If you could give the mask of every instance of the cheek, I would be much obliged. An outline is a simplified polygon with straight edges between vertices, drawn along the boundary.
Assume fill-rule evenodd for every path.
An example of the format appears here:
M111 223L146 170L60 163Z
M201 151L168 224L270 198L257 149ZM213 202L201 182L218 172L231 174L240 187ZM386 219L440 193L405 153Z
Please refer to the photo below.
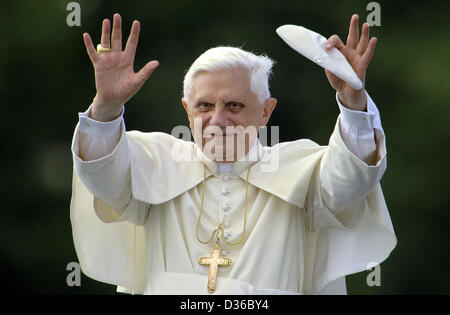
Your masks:
M234 120L236 126L241 126L245 128L246 128L251 125L257 125L257 122L259 122L258 117L258 113L254 111L250 111L252 112L247 112L244 114L238 117Z
M194 116L191 116L189 120L190 124L191 134L192 132L193 137L196 142L201 141L202 135L207 123L208 119L207 115L199 114L198 114Z

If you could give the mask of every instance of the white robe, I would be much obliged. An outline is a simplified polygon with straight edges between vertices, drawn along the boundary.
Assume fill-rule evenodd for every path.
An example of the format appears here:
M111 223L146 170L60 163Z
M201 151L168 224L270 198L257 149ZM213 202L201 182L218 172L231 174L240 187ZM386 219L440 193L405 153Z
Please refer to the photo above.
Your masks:
M269 147L257 146L258 162L240 161L233 164L233 174L218 174L217 164L206 159L194 143L180 140L163 133L122 132L119 143L111 154L98 160L83 162L74 154L74 167L71 218L75 247L83 272L91 278L119 286L123 291L148 294L208 294L206 289L209 267L197 264L198 257L210 255L213 244L203 245L197 239L195 229L200 207L204 166L207 166L204 205L199 232L201 240L207 240L216 225L224 221L228 222L229 241L233 242L241 237L244 215L245 183L248 167L252 165L248 182L248 216L244 243L237 246L224 245L223 249L233 261L229 267L219 267L216 294L346 294L345 275L367 270L368 263L384 261L396 245L396 238L379 182L386 168L386 153L383 133L377 133L378 157L376 165L370 167L348 150L341 137L338 120L328 146L320 146L309 140L300 140ZM181 149L197 158L192 161L174 161L172 153ZM279 157L279 167L273 172L264 171L267 161ZM115 180L123 178L128 184L126 190L120 190ZM78 134L76 129L73 146L77 150Z

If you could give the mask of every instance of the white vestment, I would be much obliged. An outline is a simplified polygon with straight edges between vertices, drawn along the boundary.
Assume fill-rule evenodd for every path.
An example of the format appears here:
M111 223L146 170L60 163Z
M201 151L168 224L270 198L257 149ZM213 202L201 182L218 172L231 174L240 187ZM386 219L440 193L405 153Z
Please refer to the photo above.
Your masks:
M219 267L216 294L346 294L345 275L367 270L369 263L380 263L387 258L397 242L379 182L386 168L386 156L384 135L377 132L378 154L376 165L369 166L348 150L341 137L338 120L328 146L320 146L309 140L301 140L265 147L257 143L257 161L240 161L233 163L233 174L219 174L217 164L207 159L196 145L159 132L147 133L122 131L119 142L112 153L98 160L83 162L74 154L73 190L71 208L71 218L75 247L83 272L91 278L122 287L124 291L148 294L207 294L208 266L199 265L198 258L210 255L213 244L203 245L196 238L196 225L200 209L204 164L206 168L204 207L199 229L200 239L207 240L218 223L225 223L227 240L234 242L240 238L244 220L246 175L250 165L247 203L248 207L245 241L237 246L223 245L223 253L232 260L231 266ZM178 161L174 159L174 152L181 152L195 158ZM278 158L278 167L272 171L265 171L268 162ZM76 129L73 144L74 151L78 150L78 133Z

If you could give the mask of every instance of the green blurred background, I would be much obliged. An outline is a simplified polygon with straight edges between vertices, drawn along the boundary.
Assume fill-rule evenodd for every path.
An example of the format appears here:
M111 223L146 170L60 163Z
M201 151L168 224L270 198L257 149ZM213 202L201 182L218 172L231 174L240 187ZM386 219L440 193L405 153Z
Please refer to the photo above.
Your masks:
M142 29L135 65L136 71L152 59L160 60L160 66L138 94L127 105L125 116L128 130L171 132L174 126L188 123L180 102L184 72L197 56L210 47L221 45L234 45L258 53L265 53L277 61L271 81L271 92L279 101L269 124L280 126L280 141L308 138L326 145L339 113L334 96L322 69L290 49L274 32L281 24L298 24L314 30L327 37L335 33L345 40L351 14L360 14L360 24L366 20L368 1L212 1L120 1L78 0L81 7L81 26L69 27L66 22L68 1L36 1L1 1L0 6L0 92L2 103L1 125L2 135L0 248L1 284L6 293L49 294L85 294L115 293L115 287L97 282L82 275L80 288L66 286L67 264L77 260L72 239L69 211L72 173L71 138L80 111L86 110L95 94L93 70L82 41L82 33L89 32L96 44L100 41L101 21L117 12L122 15L125 39L135 18L141 21ZM398 240L398 246L381 266L381 287L368 287L366 281L369 271L347 276L349 294L450 294L449 221L450 217L449 178L450 50L449 1L377 1L381 6L381 26L371 28L371 35L379 38L374 58L368 70L366 88L379 108L387 137L388 167L382 185Z

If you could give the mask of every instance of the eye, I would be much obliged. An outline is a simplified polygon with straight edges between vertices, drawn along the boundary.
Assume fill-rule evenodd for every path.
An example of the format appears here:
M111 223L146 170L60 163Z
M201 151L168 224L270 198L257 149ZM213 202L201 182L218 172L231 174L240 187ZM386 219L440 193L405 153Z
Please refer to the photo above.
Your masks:
M198 111L208 111L212 106L212 104L205 102L199 102L196 107L200 110Z
M229 108L233 111L236 111L241 109L245 106L243 104L236 102L231 102L227 104Z

